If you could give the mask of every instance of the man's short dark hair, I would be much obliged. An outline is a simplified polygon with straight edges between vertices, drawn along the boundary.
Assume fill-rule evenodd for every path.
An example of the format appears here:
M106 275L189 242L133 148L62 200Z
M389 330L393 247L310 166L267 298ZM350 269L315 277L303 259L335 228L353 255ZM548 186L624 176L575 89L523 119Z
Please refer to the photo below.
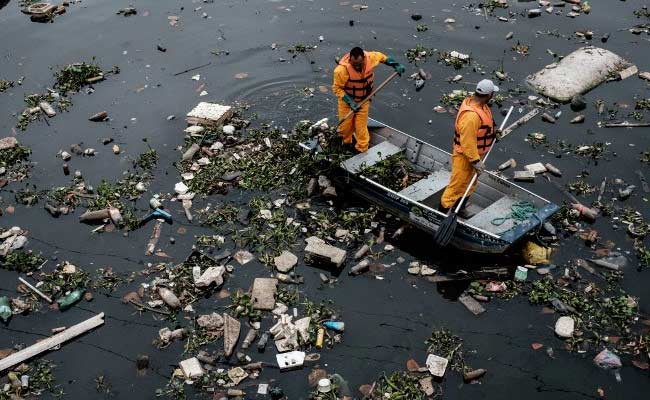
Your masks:
M474 92L474 97L481 99L485 99L489 97L491 95L489 94L483 94L476 92Z
M363 57L364 56L364 52L362 48L360 47L354 47L350 52L350 57L353 58Z

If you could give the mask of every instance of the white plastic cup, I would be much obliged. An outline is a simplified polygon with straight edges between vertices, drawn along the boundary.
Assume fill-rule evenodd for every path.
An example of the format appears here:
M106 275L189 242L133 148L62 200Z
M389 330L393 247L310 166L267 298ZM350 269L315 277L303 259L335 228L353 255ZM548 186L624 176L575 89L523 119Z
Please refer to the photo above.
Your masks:
M329 393L331 390L331 382L328 378L323 378L318 381L318 392L323 393Z

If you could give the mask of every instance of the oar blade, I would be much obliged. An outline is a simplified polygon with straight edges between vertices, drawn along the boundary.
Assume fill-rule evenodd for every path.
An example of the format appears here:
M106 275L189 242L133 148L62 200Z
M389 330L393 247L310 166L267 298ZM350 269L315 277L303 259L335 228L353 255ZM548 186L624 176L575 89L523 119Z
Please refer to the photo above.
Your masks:
M457 217L456 213L452 212L443 220L435 235L434 240L435 244L440 247L443 247L449 244L453 236L456 229L457 223Z

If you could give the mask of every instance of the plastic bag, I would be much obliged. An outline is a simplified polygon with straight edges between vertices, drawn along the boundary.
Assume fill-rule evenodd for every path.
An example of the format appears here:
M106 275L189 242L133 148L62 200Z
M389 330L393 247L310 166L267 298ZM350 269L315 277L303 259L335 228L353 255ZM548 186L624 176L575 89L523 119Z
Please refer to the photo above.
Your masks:
M622 364L620 358L616 354L612 352L607 349L603 349L598 355L596 355L593 361L599 367L606 370L610 369L614 369L621 368Z
M550 259L552 250L551 248L545 247L540 246L533 242L527 242L523 249L522 254L526 262L530 264L546 264L550 263Z

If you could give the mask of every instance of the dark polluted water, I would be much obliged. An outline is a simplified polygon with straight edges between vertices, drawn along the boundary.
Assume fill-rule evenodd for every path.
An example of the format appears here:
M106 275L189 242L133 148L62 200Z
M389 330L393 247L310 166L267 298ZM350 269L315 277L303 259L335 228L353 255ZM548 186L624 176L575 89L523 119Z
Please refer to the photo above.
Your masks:
M431 1L372 1L363 9L348 1L138 1L136 16L115 15L130 2L89 0L72 4L51 23L33 23L21 11L17 1L0 1L0 79L23 82L0 94L0 131L32 149L30 178L2 187L2 229L18 226L29 231L27 248L49 259L44 271L65 260L89 271L111 266L116 273L136 273L135 280L106 295L97 291L92 302L83 301L65 312L47 309L17 316L0 326L0 348L31 344L49 335L52 328L71 325L104 311L105 325L43 356L55 364L54 375L66 398L156 398L156 389L164 387L183 356L183 340L159 351L152 343L161 328L186 325L183 311L175 324L121 303L121 297L154 278L137 275L151 263L181 263L190 253L196 235L212 234L209 228L185 220L180 203L168 203L175 223L163 226L158 248L170 258L143 255L154 223L124 235L119 231L92 234L93 227L77 222L81 210L53 219L40 202L32 206L17 204L14 194L26 188L40 192L71 184L56 154L76 143L99 150L94 157L73 157L69 169L82 171L84 180L97 187L103 179L115 182L150 145L160 156L147 192L136 203L137 215L148 214L150 194L171 192L181 179L174 163L179 160L186 124L183 116L200 101L247 104L256 121L289 130L300 120L334 119L336 104L330 89L335 59L356 45L390 54L408 67L405 76L392 82L372 103L371 116L444 149L450 148L454 114L433 112L442 95L456 89L468 89L500 67L509 74L502 89L524 88L525 77L556 60L550 53L565 55L586 43L576 32L593 31L593 44L616 52L646 72L650 67L650 35L634 35L625 29L650 21L632 14L643 7L642 1L592 1L590 13L568 19L571 3L534 19L525 16L537 3L509 1L509 7L486 15L471 2ZM433 248L430 237L411 230L392 243L398 248L380 261L387 265L404 256L406 262L356 277L341 273L334 285L321 285L319 269L298 263L306 283L298 289L314 301L332 299L346 325L342 342L321 354L320 367L343 376L353 389L376 380L381 373L403 370L411 357L424 366L427 339L435 329L446 328L463 339L467 363L489 371L479 384L464 384L461 375L449 370L442 384L443 398L499 398L556 399L600 398L599 389L609 399L643 399L650 388L647 371L631 365L632 356L622 356L621 382L591 362L602 346L582 352L568 352L552 330L558 314L547 314L523 295L506 302L496 299L485 305L487 312L474 317L455 299L465 286L434 284L406 273L406 265L415 259L448 271L524 264L517 249L500 257L487 257ZM610 181L606 197L616 196L616 178L638 187L624 204L649 217L647 198L634 171L641 170L650 178L649 166L638 161L641 152L650 150L649 128L609 129L598 127L597 99L617 110L616 118L631 120L636 99L650 98L649 83L634 76L623 81L605 83L586 94L585 124L568 124L575 114L566 104L548 112L563 111L555 125L533 119L497 145L489 164L495 167L513 156L521 166L539 161L552 163L564 172L561 185L581 178L596 188L605 177ZM120 73L94 85L94 93L71 94L72 107L51 119L31 122L24 132L13 128L25 106L24 95L45 92L54 85L53 71L73 62L93 60L106 70L118 65ZM633 242L623 226L613 230L612 217L601 217L589 228L598 230L602 247L608 240L629 259L619 286L637 299L640 319L648 313L649 270L639 270ZM242 382L247 398L264 398L256 394L258 382L281 387L288 399L308 399L310 367L284 373L267 366L258 379ZM602 143L607 152L597 160L533 146L524 139L532 132L543 132L551 145L563 141L575 146ZM594 252L576 235L562 235L552 259L559 277L565 264L577 258L594 258ZM269 275L268 268L255 261L236 268L224 286L230 291L249 288L256 277ZM221 203L246 204L254 194L234 189L227 196L217 195L194 201L194 209ZM437 61L438 51L469 53L476 64L458 70ZM542 178L524 187L561 205L564 195ZM17 273L0 268L0 296L17 297ZM213 296L193 305L197 315L223 311L230 302ZM425 61L408 64L404 53L419 44L437 51ZM419 93L407 77L422 67L433 76ZM515 105L516 118L526 113L527 96L538 95L529 89L503 105ZM254 360L275 364L275 351L270 344L265 353L247 352ZM145 374L137 374L135 360L141 353L151 360ZM105 109L111 120L101 123L87 121L90 115ZM309 52L292 54L286 50L299 43L317 46ZM211 398L192 387L187 386L187 398ZM377 68L378 82L390 73L388 67ZM527 56L512 50L517 44L529 46ZM355 207L367 207L359 199L345 199ZM114 143L102 146L102 137L114 137ZM112 153L111 144L122 148L120 156ZM544 349L533 351L531 343L543 343ZM591 204L597 192L580 199ZM221 350L221 340L205 349ZM449 82L457 73L464 76L458 83ZM650 118L648 111L640 110L639 117ZM415 13L423 15L418 22L410 17Z

